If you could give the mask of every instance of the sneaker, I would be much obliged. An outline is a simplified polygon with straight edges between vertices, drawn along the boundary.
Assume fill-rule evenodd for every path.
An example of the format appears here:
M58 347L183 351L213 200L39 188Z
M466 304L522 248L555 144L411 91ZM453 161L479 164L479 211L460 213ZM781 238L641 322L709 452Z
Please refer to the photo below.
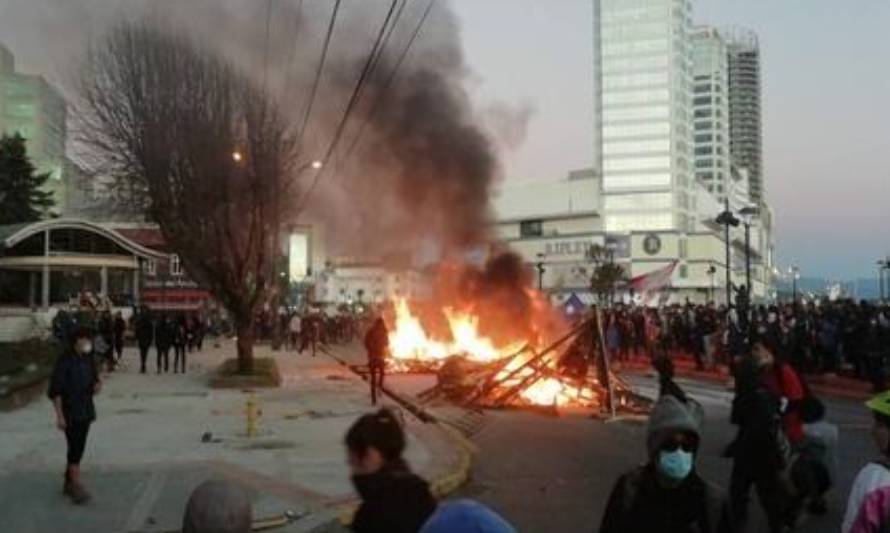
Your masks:
M76 505L82 505L90 501L91 496L87 490L79 483L71 482L70 485L70 489L68 495L72 501Z

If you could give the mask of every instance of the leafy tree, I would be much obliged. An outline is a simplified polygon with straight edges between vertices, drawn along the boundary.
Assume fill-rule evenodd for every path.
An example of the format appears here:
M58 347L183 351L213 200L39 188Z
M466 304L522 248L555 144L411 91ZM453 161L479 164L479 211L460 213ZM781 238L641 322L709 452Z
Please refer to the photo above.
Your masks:
M597 295L597 299L602 303L607 304L611 303L618 288L627 283L628 279L626 270L620 265L614 262L614 259L610 252L605 247L598 245L592 245L587 253L587 258L594 263L594 267L590 282L592 291Z
M12 136L3 136L0 140L0 224L13 224L37 221L45 216L54 203L51 192L47 192L41 189L49 178L49 174L38 174L27 153L26 140L17 133Z

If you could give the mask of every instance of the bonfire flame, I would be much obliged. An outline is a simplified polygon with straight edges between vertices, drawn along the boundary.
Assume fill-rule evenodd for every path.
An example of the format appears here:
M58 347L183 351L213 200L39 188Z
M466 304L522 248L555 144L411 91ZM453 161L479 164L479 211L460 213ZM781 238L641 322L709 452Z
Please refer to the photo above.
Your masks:
M413 315L406 300L401 299L396 302L394 327L389 335L389 340L391 356L396 360L443 361L451 355L461 355L474 362L489 363L510 355L520 348L523 343L519 341L503 347L496 347L491 339L480 334L478 330L479 318L469 313L446 308L444 313L449 325L451 339L446 340L434 339L426 332L418 318Z
M470 312L458 311L448 308L443 310L450 332L450 339L434 339L423 326L419 318L413 314L406 300L402 299L395 302L395 320L389 336L390 351L395 370L409 368L412 361L430 366L442 365L449 356L459 355L474 363L489 364L503 361L507 363L499 370L496 380L503 380L502 386L508 388L522 383L526 378L533 377L536 371L525 365L535 353L531 352L516 358L517 353L529 341L525 339L512 342L505 346L497 346L494 341L479 332L479 317ZM527 404L558 407L573 404L591 404L597 401L598 394L592 387L578 384L567 379L560 379L557 369L556 359L551 357L542 362L551 371L551 376L532 380L519 391L517 400ZM513 358L507 362L508 356Z

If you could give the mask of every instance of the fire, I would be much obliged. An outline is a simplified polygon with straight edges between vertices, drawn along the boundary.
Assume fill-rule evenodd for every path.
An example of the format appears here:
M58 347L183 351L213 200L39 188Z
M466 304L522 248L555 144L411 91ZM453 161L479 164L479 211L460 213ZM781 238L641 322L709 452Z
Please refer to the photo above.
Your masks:
M450 329L451 339L446 340L434 339L426 331L417 317L413 315L406 300L400 299L395 304L395 324L389 335L390 352L394 360L442 361L452 355L462 355L475 362L486 363L495 361L510 354L521 346L521 341L505 347L498 348L491 339L481 335L478 330L479 318L469 313L446 309L444 313Z

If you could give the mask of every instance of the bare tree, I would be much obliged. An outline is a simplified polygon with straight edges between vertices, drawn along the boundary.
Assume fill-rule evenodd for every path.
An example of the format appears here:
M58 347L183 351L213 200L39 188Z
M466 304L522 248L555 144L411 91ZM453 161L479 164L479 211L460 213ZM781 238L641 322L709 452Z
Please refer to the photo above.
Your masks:
M211 291L230 313L236 328L239 372L253 371L253 319L272 289L282 216L288 196L285 192L296 150L288 128L264 92L230 63L181 32L162 30L160 24L147 21L122 21L90 47L79 82L78 137L95 170L113 178L118 195L144 205L150 218L157 222L167 243L180 257L189 274Z

